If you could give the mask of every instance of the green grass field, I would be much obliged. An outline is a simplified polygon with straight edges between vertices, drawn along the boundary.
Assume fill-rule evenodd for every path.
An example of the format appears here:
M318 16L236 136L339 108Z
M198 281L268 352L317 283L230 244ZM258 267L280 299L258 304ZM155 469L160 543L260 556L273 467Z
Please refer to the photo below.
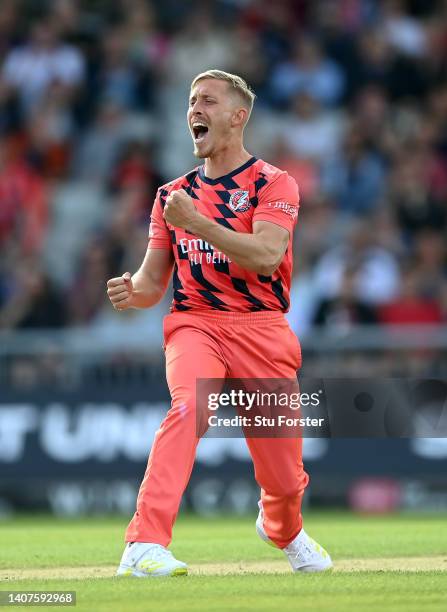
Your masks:
M118 612L148 610L166 611L289 610L329 610L333 612L385 611L426 612L447 610L447 516L428 516L359 517L346 513L314 513L307 511L305 519L306 531L327 548L333 557L335 567L333 572L319 575L292 574L281 552L264 544L255 534L254 517L205 519L196 517L181 517L177 523L172 550L178 558L191 565L189 577L149 579L115 578L113 574L122 552L125 519L96 518L80 520L58 520L45 517L21 518L0 522L0 590L76 590L78 606L69 609Z

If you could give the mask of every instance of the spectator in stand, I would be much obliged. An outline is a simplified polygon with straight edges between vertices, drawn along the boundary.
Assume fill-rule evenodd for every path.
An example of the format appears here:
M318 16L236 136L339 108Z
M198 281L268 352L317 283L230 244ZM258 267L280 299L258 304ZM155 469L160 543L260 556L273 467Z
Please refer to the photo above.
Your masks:
M378 314L380 322L387 325L406 325L441 324L443 320L443 315L441 305L435 299L428 297L424 297L422 287L422 279L415 267L413 262L409 262L403 270L400 290L397 296L392 301L380 305L378 309Z
M293 7L288 3L281 2L277 3L273 3L268 0L261 1L247 5L242 17L242 23L252 28L252 30L258 34L259 42L263 51L263 58L267 65L269 72L279 63L287 60L290 55L296 29L296 20L293 14Z
M170 37L157 26L157 16L154 7L145 0L136 0L132 2L125 1L124 14L125 22L124 29L127 40L129 55L133 65L148 73L148 80L162 80L165 74L166 63L170 50ZM154 98L147 92L152 103Z
M254 31L242 23L235 27L233 45L235 62L233 66L230 66L230 71L240 75L249 83L256 93L259 105L265 106L268 102L267 87L268 89L268 66L258 33Z
M391 46L404 55L417 58L425 55L427 51L427 32L422 21L415 18L405 12L405 3L401 0L386 0L383 4L383 8L382 25L385 36Z
M316 98L305 92L302 92L292 99L291 111L286 115L279 135L289 151L297 157L311 159L316 162L320 162L326 158L337 154L342 141L344 125L343 115L339 115L336 111L324 109Z
M0 139L0 255L2 250L14 246L19 255L40 255L48 227L49 218L48 209L48 188L41 176L30 167L14 148L12 139Z
M97 91L96 97L102 99L113 99L126 110L147 112L154 104L154 95L155 79L161 69L167 53L167 47L162 39L158 40L145 29L150 27L149 15L139 7L138 11L134 8L128 17L128 22L123 25L109 27L102 35L100 61L93 79L93 85ZM140 15L143 20L138 29L134 20ZM155 66L158 59L161 65Z
M309 36L302 36L296 46L289 61L281 63L273 70L270 86L272 101L279 108L287 108L298 94L304 93L316 100L324 106L330 106L339 102L343 96L345 83L345 77L343 71L333 60L324 56L322 48L316 39Z
M105 284L111 272L112 259L104 239L99 238L91 241L88 245L78 266L78 272L67 295L69 323L71 325L85 325L91 323L105 302L104 289ZM82 294L82 300L78 298Z
M194 76L212 66L218 69L226 70L235 64L235 56L233 46L233 33L224 31L219 25L213 14L213 7L208 4L198 4L188 17L179 33L173 39L167 65L167 80L171 85L184 91Z
M390 150L393 145L390 134L391 110L387 93L383 87L371 84L360 90L350 106L353 112L353 125L358 126L365 145L369 151L373 152L380 156L383 161L387 160ZM387 178L387 169L384 164L384 179Z
M408 238L425 227L440 228L445 228L447 221L447 212L442 201L438 201L431 188L426 162L426 156L420 151L412 149L401 149L395 159L390 178L390 192L391 202L399 224L406 233Z
M326 196L320 192L311 198L307 198L303 206L300 207L299 216L301 231L295 235L297 264L300 265L301 259L309 263L309 267L313 270L317 262L323 254L329 251L341 242L345 240L347 222L341 218L333 202Z
M366 215L374 211L383 195L385 188L386 175L383 161L377 154L368 149L360 126L353 124L347 134L342 152L329 160L323 165L322 174L322 189L334 199L340 212L356 216Z
M409 96L419 97L425 94L427 90L427 78L422 63L416 61L412 58L401 55L391 46L383 30L376 26L376 27L360 31L356 46L356 51L351 63L351 81L354 94L367 85L374 84L386 89L393 99L402 99Z
M32 109L26 123L28 140L28 158L36 170L42 175L50 179L63 178L67 176L71 159L72 147L72 141L75 131L75 123L63 89L60 83L54 82L49 88L42 100Z
M124 109L116 100L110 99L101 100L94 124L85 133L79 144L74 161L74 172L76 177L82 180L89 180L101 184L108 184L112 178L114 167L118 160L122 150L127 141L126 122L126 115Z
M9 281L8 293L0 307L0 328L6 329L17 328L23 329L42 328L59 328L65 326L67 322L65 307L62 295L53 285L45 273L31 261L23 260Z
M19 12L19 8L17 0L3 0L0 13L0 61L3 60L9 51L11 46L15 43L19 33L19 24L18 20Z
M114 169L111 181L111 188L115 191L123 190L129 188L139 189L145 196L138 210L135 211L134 220L140 219L142 215L146 215L150 214L154 198L159 185L162 183L162 179L157 173L152 157L152 153L146 145L139 141L129 141L123 149Z
M336 334L348 332L353 326L360 325L373 324L377 322L377 318L375 310L369 303L363 301L357 296L356 287L356 276L358 271L354 268L347 267L344 271L339 292L334 298L323 298L316 307L316 311L314 317L314 325L327 327L330 332Z
M418 233L414 241L414 267L420 280L420 288L422 296L430 299L441 300L441 296L443 288L447 281L447 248L444 234L436 229L430 229L428 228Z
M123 109L130 110L139 107L139 97L140 85L138 72L131 63L127 36L124 27L113 27L104 32L102 37L101 46L102 55L99 69L95 84L100 99L108 99L116 101Z
M44 97L49 87L56 82L64 89L64 94L69 100L73 100L83 83L85 70L83 57L78 48L60 41L56 23L50 18L45 18L32 24L29 41L23 45L12 49L6 57L1 74L0 88L3 98L17 94L23 114L27 116Z
M391 301L398 292L400 274L396 256L381 245L379 238L372 229L374 226L369 219L352 221L347 224L347 233L344 237L340 236L336 246L324 252L315 265L314 273L316 286L319 294L322 298L335 298L340 292L345 271L349 267L355 267L358 272L355 277L356 298L373 306Z
M81 31L83 26L82 24L84 15L81 10L81 3L77 0L52 0L49 8L51 12L51 19L55 26L61 37L68 38L72 40L77 38Z

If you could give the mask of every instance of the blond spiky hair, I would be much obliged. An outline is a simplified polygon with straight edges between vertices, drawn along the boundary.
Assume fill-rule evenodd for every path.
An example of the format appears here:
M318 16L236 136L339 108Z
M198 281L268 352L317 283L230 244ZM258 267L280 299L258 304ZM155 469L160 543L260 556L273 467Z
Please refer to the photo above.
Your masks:
M209 79L221 80L227 82L241 98L245 104L248 111L248 116L247 121L250 116L256 96L244 79L237 75L220 70L215 69L211 69L197 75L193 80L191 84L191 89L193 89L200 80Z

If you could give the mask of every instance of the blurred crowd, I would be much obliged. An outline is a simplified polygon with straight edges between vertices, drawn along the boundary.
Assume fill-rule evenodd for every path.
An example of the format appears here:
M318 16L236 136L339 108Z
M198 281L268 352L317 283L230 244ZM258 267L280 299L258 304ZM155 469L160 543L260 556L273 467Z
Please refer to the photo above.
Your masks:
M223 0L214 1L154 0L2 0L0 14L0 329L86 326L103 339L116 330L139 335L143 328L157 335L170 295L153 311L116 314L107 302L104 283L109 277L137 269L145 252L150 211L157 186L197 166L186 124L187 95L192 77L203 70L216 67L242 75L257 93L256 107L246 133L249 152L289 171L300 185L301 205L295 248L295 275L290 322L301 336L317 325L342 332L357 324L447 324L447 2L443 0Z

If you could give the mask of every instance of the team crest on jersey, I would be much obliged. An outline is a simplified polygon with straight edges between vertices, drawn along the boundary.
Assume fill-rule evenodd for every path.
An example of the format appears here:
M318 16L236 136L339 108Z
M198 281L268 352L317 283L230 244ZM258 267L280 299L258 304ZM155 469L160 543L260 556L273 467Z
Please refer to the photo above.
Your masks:
M248 210L251 205L249 197L249 192L244 190L238 190L232 194L229 201L229 205L231 209L235 212L244 212Z

